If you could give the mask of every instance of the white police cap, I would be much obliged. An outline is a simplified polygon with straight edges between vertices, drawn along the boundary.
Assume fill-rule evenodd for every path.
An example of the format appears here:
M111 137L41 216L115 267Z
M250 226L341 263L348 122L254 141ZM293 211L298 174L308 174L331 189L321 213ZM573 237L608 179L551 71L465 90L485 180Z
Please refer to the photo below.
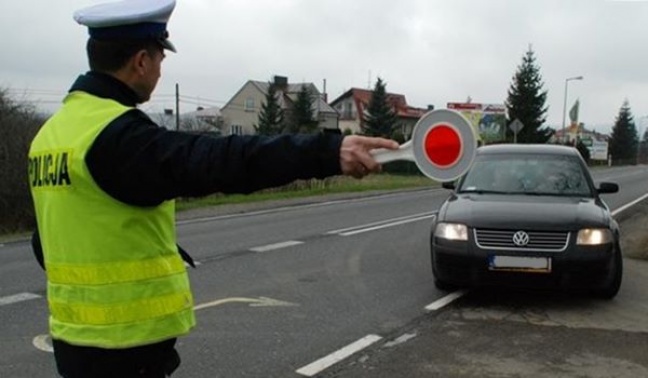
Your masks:
M168 39L167 23L176 4L176 0L123 0L123 1L100 4L81 9L74 13L74 20L80 24L88 26L90 37L99 40L130 39L155 39L166 49L176 52L175 47Z

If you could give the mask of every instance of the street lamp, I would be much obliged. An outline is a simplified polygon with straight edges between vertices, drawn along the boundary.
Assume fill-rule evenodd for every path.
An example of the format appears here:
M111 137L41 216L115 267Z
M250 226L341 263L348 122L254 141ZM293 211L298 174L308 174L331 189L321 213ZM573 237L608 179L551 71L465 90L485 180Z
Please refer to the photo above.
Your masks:
M576 77L571 77L566 79L565 82L564 103L563 109L562 130L563 143L565 143L566 134L565 133L566 110L567 104L567 99L568 85L569 81L576 80L583 80L583 76L574 76Z

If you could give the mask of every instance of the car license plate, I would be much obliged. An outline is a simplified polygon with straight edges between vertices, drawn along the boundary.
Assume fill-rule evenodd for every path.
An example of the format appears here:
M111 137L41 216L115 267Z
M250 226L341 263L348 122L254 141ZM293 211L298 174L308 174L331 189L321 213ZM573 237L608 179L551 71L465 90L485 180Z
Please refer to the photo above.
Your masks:
M488 260L489 264L489 270L506 271L536 272L539 273L551 273L551 257L533 257L511 256L505 256L491 255Z

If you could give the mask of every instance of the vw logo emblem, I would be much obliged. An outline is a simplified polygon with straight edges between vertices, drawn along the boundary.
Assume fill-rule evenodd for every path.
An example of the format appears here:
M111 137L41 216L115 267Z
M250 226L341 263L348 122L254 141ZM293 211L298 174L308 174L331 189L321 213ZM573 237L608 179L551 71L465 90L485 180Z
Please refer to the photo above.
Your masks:
M529 242L529 236L526 232L522 231L519 231L514 234L512 239L513 243L517 246L526 246Z

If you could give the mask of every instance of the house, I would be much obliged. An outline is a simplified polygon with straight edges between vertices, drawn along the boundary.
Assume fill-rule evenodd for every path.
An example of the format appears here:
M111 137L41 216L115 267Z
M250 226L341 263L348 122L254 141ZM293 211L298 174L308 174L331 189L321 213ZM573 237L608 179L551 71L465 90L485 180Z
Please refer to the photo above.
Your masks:
M595 131L586 129L583 123L571 124L564 128L564 133L562 129L557 129L548 142L553 143L569 143L573 144L577 141L585 141L586 145L590 141L594 140L595 141L607 142L609 140L609 136Z
M272 83L252 80L245 83L241 89L222 107L221 112L224 128L224 135L237 134L255 134L254 126L258 124L259 115L269 89L270 85L275 85L277 98L279 104L286 114L291 111L299 93L304 85L309 90L313 97L312 109L313 113L313 118L319 122L318 127L323 130L339 130L338 123L338 114L326 101L326 94L321 94L315 85L311 83L288 83L288 78L281 76L274 76Z
M221 111L219 107L214 107L204 108L199 106L195 111L183 113L180 116L180 126L181 130L185 131L202 133L206 132L215 135L221 135L224 133L223 126L223 120L221 115Z
M340 129L345 132L348 129L351 133L361 133L365 115L374 91L365 89L353 88L347 91L331 102L331 106L339 112L340 116ZM405 96L400 94L386 93L387 101L391 106L397 115L401 127L401 131L407 141L410 137L413 129L416 123L423 115L427 110L431 110L431 106L425 109L408 106Z
M211 134L221 135L223 133L222 118L219 107L202 108L204 107L197 107L195 111L181 113L177 120L173 109L164 109L164 113L147 112L148 116L158 125L170 130L178 130L177 122L179 121L179 129L183 131L203 133L207 132Z
M576 124L574 123L566 127L563 133L562 129L556 130L548 142L552 143L567 144L575 146L578 142L582 142L588 149L590 153L590 159L607 161L609 158L609 143L610 137L607 135L599 133L593 130L589 130L585 128L583 123Z

